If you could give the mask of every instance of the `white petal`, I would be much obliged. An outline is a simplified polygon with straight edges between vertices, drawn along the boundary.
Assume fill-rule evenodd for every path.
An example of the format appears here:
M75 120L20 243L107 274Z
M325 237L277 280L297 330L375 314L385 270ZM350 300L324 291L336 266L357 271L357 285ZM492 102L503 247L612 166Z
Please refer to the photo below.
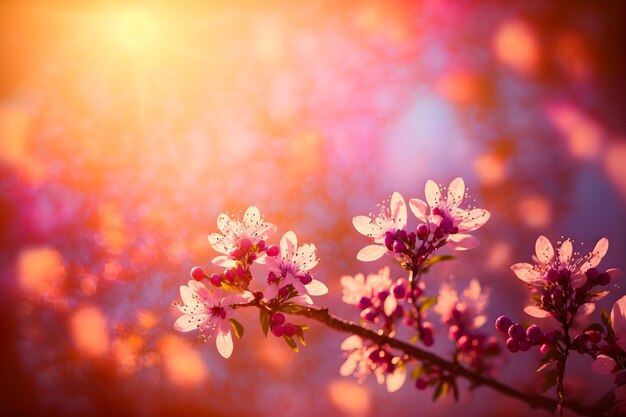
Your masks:
M450 207L451 206L456 206L461 203L464 197L465 193L465 185L463 179L459 177L457 177L449 184L446 205Z
M237 266L237 262L229 257L230 256L223 255L219 255L221 256L214 257L211 261L213 264L221 267L228 268Z
M572 242L568 239L561 244L561 245L558 252L559 252L559 260L561 264L568 264L571 258L573 251L573 247Z
M256 206L250 206L244 214L243 219L243 223L248 231L255 230L259 228L262 222L260 212Z
M532 305L530 306L526 306L523 310L525 313L533 317L540 318L544 318L551 317L550 313L536 306Z
M180 292L182 300L185 305L193 305L197 303L199 302L194 298L195 294L191 288L187 286L181 284L180 288Z
M289 301L295 304L307 307L307 306L312 305L313 305L313 301L309 295L305 294L300 294L300 295L290 298Z
M209 318L208 314L204 314L192 315L184 314L177 319L174 325L174 329L183 332L187 332L197 330L199 326L206 322Z
M231 235L233 235L234 231L233 230L233 221L227 214L223 213L218 216L217 222L217 226L221 233L226 236Z
M352 375L356 368L358 362L358 358L352 355L349 355L346 360L341 366L339 371L341 376L348 376Z
M393 192L391 199L390 206L392 218L394 219L394 223L397 229L402 229L406 226L407 222L407 209L405 201L401 194L397 192Z
M610 375L617 364L613 359L606 355L600 354L595 359L591 366L591 370L595 373L601 375Z
M378 237L383 232L379 225L374 222L370 217L361 215L362 216L357 216L352 219L353 225L357 231L363 235L374 238Z
M601 260L606 254L608 250L609 242L607 238L603 238L598 241L591 254L588 260L585 264L589 268L597 266Z
M426 200L428 204L431 208L438 206L442 198L439 186L432 180L427 180L425 187L425 194Z
M386 381L386 387L389 393L394 392L400 389L403 385L406 379L406 371L403 367L401 368L397 368L393 373L388 375Z
M448 247L454 250L460 251L467 250L475 248L479 245L479 240L473 236L468 234L463 234L457 233L448 237Z
M208 240L212 248L216 251L227 255L234 250L232 243L229 239L225 239L224 236L218 233L213 233L208 236Z
M228 359L231 355L233 351L233 343L231 331L230 324L227 320L219 320L219 323L217 327L215 336L217 349L221 356Z
M413 213L417 218L419 220L424 223L427 223L427 219L426 216L429 211L427 203L419 199L414 198L414 199L409 200L409 205Z
M352 335L344 340L341 344L340 346L341 350L353 350L361 348L363 345L362 340L359 336L355 335Z
M304 286L309 294L310 295L315 296L319 296L324 295L328 293L328 288L325 284L320 281L314 279L312 282Z
M512 264L511 269L515 274L518 278L528 283L532 283L541 278L540 272L535 269L534 265L527 263L517 263L513 265Z
M596 309L596 305L592 303L588 303L581 305L578 311L579 315L583 317L586 316L590 315Z
M615 302L611 312L611 320L616 337L616 341L618 345L622 350L626 351L626 295Z
M393 295L389 295L385 300L384 305L384 311L387 316L391 316L391 315L395 310L398 304L397 300Z
M488 221L490 217L490 213L486 210L482 209L474 209L470 211L464 212L463 219L458 225L459 232L463 233L476 230L482 226Z
M291 260L295 253L297 246L297 237L293 231L287 231L283 236L280 241L281 255L284 259Z
M357 259L361 261L366 262L374 261L380 259L387 251L387 247L380 245L368 245L360 250L357 255Z
M548 238L542 235L537 238L535 246L536 255L540 262L545 264L549 263L553 260L554 256L554 250L552 245Z

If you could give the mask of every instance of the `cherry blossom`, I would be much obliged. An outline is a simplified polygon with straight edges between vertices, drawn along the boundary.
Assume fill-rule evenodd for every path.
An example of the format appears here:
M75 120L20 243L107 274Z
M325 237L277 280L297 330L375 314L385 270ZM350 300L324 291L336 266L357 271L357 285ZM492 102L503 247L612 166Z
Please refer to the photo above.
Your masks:
M249 302L254 298L248 290L242 293L228 292L218 288L211 291L202 283L191 279L187 285L180 286L180 291L182 302L176 304L178 308L183 314L176 321L174 325L175 329L182 332L188 332L196 329L203 333L215 338L217 350L223 358L229 358L233 350L233 343L229 319L232 315L233 310L232 305Z
M292 285L301 297L299 298L307 304L313 303L309 296L320 296L328 293L328 288L322 282L312 278L309 271L315 267L319 261L315 255L316 247L312 244L305 244L298 247L297 237L293 231L288 231L282 237L280 243L280 252L279 256L273 257L267 257L266 264L270 272L268 280L268 286L264 293L265 298L272 299L278 294L280 289Z
M264 248L264 241L278 229L273 223L264 222L258 208L254 206L250 206L244 213L243 220L239 221L225 213L219 215L217 221L218 228L221 233L213 233L207 237L212 248L223 255L213 258L212 263L225 267L232 267L237 266L236 257L236 250L242 249L246 250ZM265 253L260 253L256 258L256 263L264 263Z
M455 288L451 285L447 283L443 284L440 290L438 299L434 311L440 315L443 322L447 323L454 319L458 325L466 329L476 329L480 327L485 323L487 318L484 313L489 299L489 292L482 290L480 283L477 279L472 279L466 289L464 289L460 296Z
M429 225L432 232L438 228L447 235L448 246L455 250L465 250L475 248L479 243L477 239L467 233L478 229L488 221L490 214L487 210L475 208L467 209L460 207L464 200L466 191L465 185L462 178L458 177L451 182L447 188L438 186L434 181L428 180L425 186L425 192L426 202L416 198L410 199L409 204L412 212L419 220Z
M376 274L368 274L366 278L361 272L353 277L348 275L340 277L340 282L343 289L343 302L357 306L363 297L372 298L382 291L387 290L391 287L392 281L390 278L390 271L388 267L384 267Z
M405 367L396 365L399 359L385 351L356 335L352 335L343 341L340 348L347 354L346 360L340 368L340 375L345 376L354 375L359 382L363 382L367 376L373 373L376 377L378 384L385 383L388 392L394 392L400 389L403 385L406 379L406 371Z
M407 223L407 210L405 201L400 193L394 191L389 202L389 207L384 201L380 206L380 212L375 218L373 214L367 216L361 215L353 218L352 222L356 230L360 233L374 239L375 244L369 245L361 249L357 255L357 259L361 261L374 261L382 257L388 250L385 244L385 236L387 232L393 232L404 229Z

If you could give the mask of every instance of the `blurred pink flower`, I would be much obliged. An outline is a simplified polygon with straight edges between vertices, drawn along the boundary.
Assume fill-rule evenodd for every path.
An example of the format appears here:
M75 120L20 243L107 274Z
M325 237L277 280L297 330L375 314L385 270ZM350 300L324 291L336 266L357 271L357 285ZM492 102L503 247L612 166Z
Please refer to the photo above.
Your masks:
M439 187L433 180L428 180L425 186L425 192L426 202L416 198L411 199L409 203L411 210L419 220L429 225L432 232L439 226L448 235L448 246L455 250L465 250L475 248L479 243L477 239L467 233L479 228L487 222L491 215L487 210L477 208L469 209L459 207L464 200L466 190L463 178L457 177L447 186L447 194L444 199L443 195L446 191L446 187Z
M180 292L183 303L177 303L177 307L184 314L177 319L174 325L175 329L182 332L187 332L197 329L202 333L209 333L209 337L215 337L217 350L225 358L229 358L233 350L233 343L229 319L233 311L232 305L251 301L254 297L250 292L246 291L242 293L227 293L218 288L209 291L203 283L191 279L186 286L180 286Z
M446 323L451 321L454 315L459 325L466 329L476 329L480 327L485 323L487 318L484 313L489 301L489 292L482 289L478 279L472 279L467 288L462 291L460 298L454 286L444 282L440 290L437 302L433 310L441 316L442 322Z
M282 237L280 243L280 252L279 256L271 257L268 256L266 262L268 269L276 275L277 279L269 283L268 287L264 292L265 298L272 299L276 296L280 288L292 285L306 304L313 304L309 296L319 296L327 294L328 290L327 286L320 281L313 279L309 273L319 262L315 254L316 248L314 244L305 244L298 247L297 237L293 231L288 231Z
M368 274L366 278L361 272L353 277L348 275L340 277L340 282L343 289L343 302L352 305L358 305L362 297L370 298L374 296L380 291L389 290L392 284L390 277L390 272L388 267L384 267L376 274Z
M614 332L615 332L616 340L617 345L622 349L622 351L626 352L626 296L622 297L616 301L612 309L610 316Z
M375 218L372 213L368 216L360 215L353 218L353 225L358 232L366 236L373 238L376 244L366 246L359 251L356 258L361 261L373 261L382 257L388 250L384 243L386 232L394 232L405 227L407 223L407 210L405 200L399 192L393 192L388 206L383 202L380 206L380 212Z
M218 256L212 259L212 263L225 267L233 267L238 265L231 255L232 252L239 248L240 242L245 239L249 240L252 245L256 245L262 240L266 239L277 230L277 226L271 223L264 222L259 210L256 206L250 206L245 212L242 221L236 220L225 213L219 215L217 221L217 226L221 233L213 233L207 237L210 244L214 250L225 255ZM264 263L265 254L261 253L256 260L257 263Z

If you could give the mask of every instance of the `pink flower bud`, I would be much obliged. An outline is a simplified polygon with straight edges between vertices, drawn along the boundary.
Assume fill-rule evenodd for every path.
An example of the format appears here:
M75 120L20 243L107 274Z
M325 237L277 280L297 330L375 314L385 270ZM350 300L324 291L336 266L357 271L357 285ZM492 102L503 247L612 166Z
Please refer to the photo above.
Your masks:
M273 314L272 319L272 323L275 325L280 325L284 324L285 320L285 315L279 312L277 312Z
M296 335L296 330L297 332L296 326L292 323L286 323L283 327L284 334L285 336L292 337Z
M608 272L604 272L599 274L595 282L597 285L604 286L609 285L611 281L611 277Z
M245 270L241 267L240 266L236 268L236 273L239 277L243 277L245 274Z
M257 248L260 252L261 251L265 250L267 246L265 241L264 240L260 240L257 244Z
M267 248L266 252L267 256L274 257L280 254L280 250L279 246L275 245L271 245Z
M392 287L392 290L393 294L396 299L402 299L405 297L406 293L406 289L404 286L400 285L396 285Z
M282 337L284 334L284 330L283 326L277 325L278 326L273 326L271 329L272 334L277 337Z
M552 347L552 345L547 343L545 343L540 346L540 351L543 355L544 354L548 353Z
M313 279L311 275L307 273L307 274L304 275L299 277L300 282L304 285L307 285L311 283Z
M283 286L285 287L280 288L278 292L278 295L281 297L285 297L289 294L289 290L288 290L287 286Z
M434 339L432 335L427 335L422 338L422 342L425 346L429 347L433 345L434 343Z
M425 224L422 224L418 225L416 230L417 234L417 237L421 240L425 240L428 236L428 232L429 232L428 228Z
M525 337L526 333L521 325L516 323L516 324L511 325L508 330L508 333L510 337L516 340L519 340Z
M513 323L512 322L508 317L503 315L503 316L498 317L498 318L495 323L495 327L499 332L503 333L507 333L509 328L511 327Z
M371 306L372 305L371 302L370 298L364 296L363 295L359 301L358 306L361 309L365 309Z
M465 352L469 352L471 350L472 346L472 342L470 337L466 335L462 335L458 340L457 345L460 350Z
M210 283L216 287L217 287L221 286L222 280L222 276L216 273L213 273L209 278Z
M249 239L245 238L243 238L239 243L239 248L245 252L248 252L251 248L252 247L252 243Z
M532 346L531 342L526 338L524 338L519 340L519 350L523 352L529 351Z
M224 278L226 281L231 283L234 282L234 281L236 274L235 270L229 268L224 271Z
M526 331L526 335L529 340L531 343L536 345L540 343L543 339L544 338L544 334L542 330L538 326L533 324Z
M196 266L192 268L190 272L191 277L195 280L198 281L202 280L205 276L205 272L204 272L203 268L199 267L200 266Z
M240 249L234 249L230 254L231 257L235 259L239 259L243 256L244 252Z
M426 389L428 386L428 380L427 380L423 378L418 378L415 383L417 389L422 390Z
M451 325L453 326L450 326L448 334L450 339L457 340L462 336L463 336L463 332L461 328L460 327L456 325Z
M544 279L548 282L554 283L558 281L559 277L559 272L555 269L553 268L549 268L544 275Z
M505 344L507 348L510 352L515 353L519 351L519 343L517 340L510 337L506 340Z
M258 257L259 256L255 253L253 252L248 254L248 261L250 262L254 262Z
M601 336L599 332L591 330L589 330L585 332L590 342L596 344L597 343L601 340Z

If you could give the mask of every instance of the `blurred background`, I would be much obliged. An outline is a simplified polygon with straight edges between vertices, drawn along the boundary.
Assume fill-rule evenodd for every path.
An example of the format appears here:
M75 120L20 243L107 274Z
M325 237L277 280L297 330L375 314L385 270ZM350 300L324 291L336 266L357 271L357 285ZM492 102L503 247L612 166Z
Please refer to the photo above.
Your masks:
M527 406L484 389L462 392L459 404L448 397L432 405L432 391L417 391L409 381L400 392L389 394L371 378L363 384L339 376L343 335L310 322L309 345L296 355L277 338L263 338L254 311L239 314L247 332L228 362L218 355L213 344L173 330L178 287L188 281L190 267L197 264L212 272L209 260L215 255L206 240L220 212L238 213L254 203L283 232L294 229L302 242L315 242L322 262L314 271L332 292L318 301L344 318L356 320L359 312L341 303L340 275L376 271L385 263L359 264L354 255L368 241L351 227L351 217L370 212L394 191L422 199L427 178L443 184L462 175L476 204L492 212L491 221L477 233L482 245L435 269L426 280L433 295L442 281L453 281L461 288L474 276L491 289L488 329L500 313L522 322L529 292L508 268L512 263L530 260L537 235L572 237L585 253L604 235L611 245L602 266L626 269L626 159L625 6L619 1L464 1L426 0L317 2L253 1L164 3L2 2L0 8L0 258L1 402L3 415L127 416L352 416L425 415L535 415ZM496 376L520 389L536 392L542 379L534 371L540 357L536 351L502 356ZM611 388L611 379L589 373L589 358L578 358L569 365L568 391L581 401L592 402ZM601 307L608 308L626 292L622 283L614 281ZM445 356L452 348L441 332L434 349Z

